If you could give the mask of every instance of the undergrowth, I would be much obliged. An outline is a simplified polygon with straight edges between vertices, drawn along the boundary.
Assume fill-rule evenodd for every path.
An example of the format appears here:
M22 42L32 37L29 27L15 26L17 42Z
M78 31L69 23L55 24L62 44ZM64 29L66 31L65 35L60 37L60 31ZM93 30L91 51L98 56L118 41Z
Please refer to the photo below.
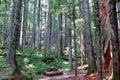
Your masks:
M27 78L33 78L40 77L40 74L41 76L44 72L45 71L46 71L53 67L57 68L58 70L68 68L68 62L65 61L65 60L57 58L57 57L56 53L51 51L49 54L45 55L42 53L38 53L34 50L30 49L32 48L28 48L25 50L26 51L22 53L21 51L17 51L17 58L16 56L18 66L22 75ZM6 64L4 64L5 60L6 57L0 57L0 68L4 68L4 66L9 66ZM5 53L5 50L4 51Z

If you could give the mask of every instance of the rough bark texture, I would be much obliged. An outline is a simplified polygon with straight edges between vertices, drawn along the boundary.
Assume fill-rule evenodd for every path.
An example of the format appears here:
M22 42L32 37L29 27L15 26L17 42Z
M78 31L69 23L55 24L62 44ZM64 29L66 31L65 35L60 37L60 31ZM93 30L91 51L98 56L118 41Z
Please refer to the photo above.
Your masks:
M10 27L8 39L8 47L7 58L7 62L10 64L12 71L13 76L15 80L16 80L20 79L18 77L19 71L17 66L16 57L16 50L18 47L19 43L20 33L21 19L21 11L22 1L20 0L13 0L13 4L11 13L11 17L10 21L11 19L10 26Z
M62 14L61 12L58 16L58 31L57 35L58 33L57 40L57 50L58 56L60 59L62 52L62 30L61 32L62 28Z
M34 16L33 21L32 34L32 42L31 42L32 44L32 48L35 49L35 34L36 36L35 32L36 26L36 22L37 18L36 20L37 8L37 0L34 0L34 13L33 11Z
M94 10L95 20L96 34L96 51L97 59L97 63L98 67L97 67L99 75L99 80L102 80L102 64L101 51L101 43L102 45L101 40L101 33L100 24L100 20L99 7L99 0L95 0L94 5Z
M73 11L72 9L73 20L72 18L73 22L74 32L73 36L74 34L74 40L73 38L74 42L74 53L75 65L74 69L75 71L75 77L77 77L77 49L76 36L76 29L75 18L76 20L75 11L75 6L73 6ZM75 4L75 1L73 0L73 5Z
M73 69L72 60L72 40L71 27L71 21L72 20L68 19L68 53L69 65L69 69L72 70Z
M83 0L84 6L83 5L84 13L84 41L85 49L85 53L87 57L88 67L88 74L89 74L95 71L95 67L93 55L93 51L91 50L93 50L92 41L91 29L90 20L90 14L89 5L89 1L87 0Z
M64 16L65 24L64 22L65 26L65 31L64 44L64 48L63 48L64 50L67 46L68 38L67 39L68 33L68 29L67 22L67 18L64 14Z
M7 27L8 21L7 17L8 19L7 8L8 4L6 2L5 5L5 11L4 24L4 33L3 38L4 36L3 41L5 41L7 37L7 32L6 34L7 30L6 31ZM3 47L4 45L6 43L3 43Z
M41 37L40 34L41 36L40 32L41 34L41 24L40 26L41 22L40 18L41 14L41 11L40 13L41 9L41 0L39 0L38 3L38 9L37 16L37 20L36 33L36 42L35 43L37 51L39 51L41 43L40 44L41 40L40 42L41 38L40 40Z
M45 30L45 54L48 54L50 50L50 38L51 26L51 16L52 18L50 11L50 1L52 0L48 0L48 10L47 21L45 22L47 22Z
M109 44L111 37L111 30L109 18L108 5L108 0L100 0L100 15L101 23L100 21L101 29L101 36L102 34L101 39L102 43L101 47L102 51L102 56L104 56L104 59L105 61L104 60L105 64L104 65L107 70L108 67L111 59L110 52L110 48L109 50L110 45Z
M109 14L110 12L109 16L110 14L109 18L110 16L110 21L111 27L113 31L112 35L111 39L112 37L111 41L112 39L112 46L113 60L113 80L120 80L120 57L119 44L118 31L117 17L116 10L116 4L115 0L109 0Z
M28 7L29 3L28 5L29 1L30 0L25 0L24 3L24 8L23 19L23 23L22 36L22 51L25 51L26 43L26 37L27 27L28 15Z

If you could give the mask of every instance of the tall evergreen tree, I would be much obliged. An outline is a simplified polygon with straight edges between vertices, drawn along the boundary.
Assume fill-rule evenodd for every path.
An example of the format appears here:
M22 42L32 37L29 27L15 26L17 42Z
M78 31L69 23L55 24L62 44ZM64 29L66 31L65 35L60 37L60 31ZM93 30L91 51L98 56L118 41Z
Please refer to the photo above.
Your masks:
M20 35L21 19L21 12L22 0L14 0L12 1L13 3L11 14L11 17L10 22L11 20L10 25L9 33L8 40L8 47L7 58L7 62L10 64L13 76L15 80L18 80L19 78L18 73L19 75L19 71L16 60L16 51L18 47L19 43Z
M28 10L29 0L24 0L24 8L23 19L23 23L22 36L22 51L25 51L26 47L26 38L27 28L28 16Z
M95 71L95 64L94 55L93 48L92 44L93 46L92 41L91 29L90 18L90 13L89 4L89 0L83 0L84 6L83 4L84 14L84 38L85 52L86 56L87 55L88 69L88 74L89 74Z
M36 23L37 19L36 17L37 11L37 0L34 0L34 11L33 14L34 14L33 18L34 16L33 21L32 34L32 48L35 49L35 42L36 38L35 40L36 32L35 34L36 25L37 21Z
M96 33L95 31L96 37L96 49L97 63L98 67L97 67L99 75L99 80L102 80L102 64L101 51L101 43L102 45L101 40L101 34L100 23L100 19L99 6L99 0L95 0L94 3L94 14L95 18L94 22L96 29Z
M47 21L45 28L45 54L48 54L50 50L50 37L51 33L50 35L51 31L51 18L52 18L50 10L50 4L51 0L48 0L48 12L47 19L46 23Z
M58 56L60 59L62 52L62 13L61 11L58 15L58 29L57 33L58 31L57 36L58 34L57 39L57 50ZM59 0L59 5L58 3L59 7L60 7L61 7L61 3L60 5L61 1L62 0ZM59 8L59 9L60 9L61 8Z

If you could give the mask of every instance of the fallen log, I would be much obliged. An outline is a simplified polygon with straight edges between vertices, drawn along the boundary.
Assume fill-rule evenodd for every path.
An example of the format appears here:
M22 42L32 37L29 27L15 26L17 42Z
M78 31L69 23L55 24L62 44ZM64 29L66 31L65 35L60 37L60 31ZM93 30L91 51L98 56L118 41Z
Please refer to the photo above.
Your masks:
M6 56L6 54L4 54L0 53L0 56Z
M44 75L47 76L54 76L63 75L63 71L51 71L49 72L44 72Z
M6 46L0 46L0 49L6 49Z

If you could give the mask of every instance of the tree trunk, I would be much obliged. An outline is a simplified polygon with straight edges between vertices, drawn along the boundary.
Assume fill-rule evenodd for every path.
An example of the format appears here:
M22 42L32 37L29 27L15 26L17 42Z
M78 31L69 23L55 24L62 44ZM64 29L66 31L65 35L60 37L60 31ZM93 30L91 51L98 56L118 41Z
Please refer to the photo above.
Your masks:
M65 19L65 31L64 44L64 48L68 47L67 46L68 38L67 39L68 32L67 19L66 15L65 17L64 15Z
M7 23L8 25L7 21L8 23L7 19L8 21L7 17L8 18L7 14L8 16L7 12L7 8L8 4L6 2L5 5L5 11L4 24L4 32L3 39L4 43L3 41L3 47L5 43L6 44L5 42L7 34L6 35L7 29L6 31L7 28Z
M84 41L85 49L85 54L87 55L88 69L88 74L89 74L95 71L95 64L93 54L94 54L93 50L92 41L91 29L90 20L90 15L89 4L89 0L83 0L84 6L83 5L84 13L84 39L85 43Z
M20 0L13 0L13 4L11 13L11 17L10 22L11 20L10 25L9 33L8 40L8 47L7 58L7 62L10 64L12 71L13 76L15 80L19 80L19 72L20 74L18 67L17 68L16 55L16 49L18 48L20 35L21 20L21 11L22 1Z
M41 43L40 45L40 39L41 41L40 37L41 38L40 34L41 32L41 27L40 23L41 25L41 20L40 19L42 18L40 18L41 14L40 10L41 12L41 0L39 0L38 3L38 9L37 16L37 20L36 33L36 48L38 52L40 48Z
M99 80L102 80L102 64L101 51L101 43L102 45L101 40L101 34L100 23L100 19L99 6L99 0L95 0L94 5L94 11L95 19L94 23L95 23L96 30L95 34L96 32L96 49L97 63L98 67L97 67L99 75Z
M72 40L71 27L71 21L72 20L68 19L68 52L69 64L69 69L72 70L73 69L72 58Z
M83 32L84 22L82 21L80 22L81 26L80 25L81 29L79 30L81 30L79 34L80 34L80 44L79 47L80 45L80 49L81 61L81 65L82 67L85 63L86 65L86 60L85 51L83 39ZM79 18L82 19L83 19L84 14L83 13L83 1L81 0L79 0Z
M57 48L58 58L60 58L62 53L62 30L61 32L62 28L62 14L61 12L58 16L58 31L57 36L58 34L57 39Z
M25 0L24 3L24 8L23 19L23 23L22 36L22 51L25 51L26 45L26 37L27 27L28 15L28 7L29 3L28 5L29 1L30 0Z
M74 32L74 53L75 65L74 70L75 68L75 77L77 77L77 49L76 36L76 29L75 18L76 20L75 11L75 6L73 6L73 11L72 9L73 20L72 18L73 22ZM75 1L73 0L73 5L75 4Z
M48 0L48 9L47 22L46 26L45 30L46 28L45 35L45 54L48 54L50 50L50 37L51 33L50 35L51 29L51 19L50 6L50 1L52 0Z
M32 34L32 48L35 49L35 34L36 36L35 32L36 26L36 22L37 18L36 20L37 8L37 0L34 0L34 14L33 12L34 16L33 21Z
M113 60L113 80L120 80L120 57L119 44L118 31L117 17L116 10L116 4L115 0L109 0L109 11L110 15L109 13L111 27L113 31L112 35L111 39L112 37L111 41L112 39L112 46Z

